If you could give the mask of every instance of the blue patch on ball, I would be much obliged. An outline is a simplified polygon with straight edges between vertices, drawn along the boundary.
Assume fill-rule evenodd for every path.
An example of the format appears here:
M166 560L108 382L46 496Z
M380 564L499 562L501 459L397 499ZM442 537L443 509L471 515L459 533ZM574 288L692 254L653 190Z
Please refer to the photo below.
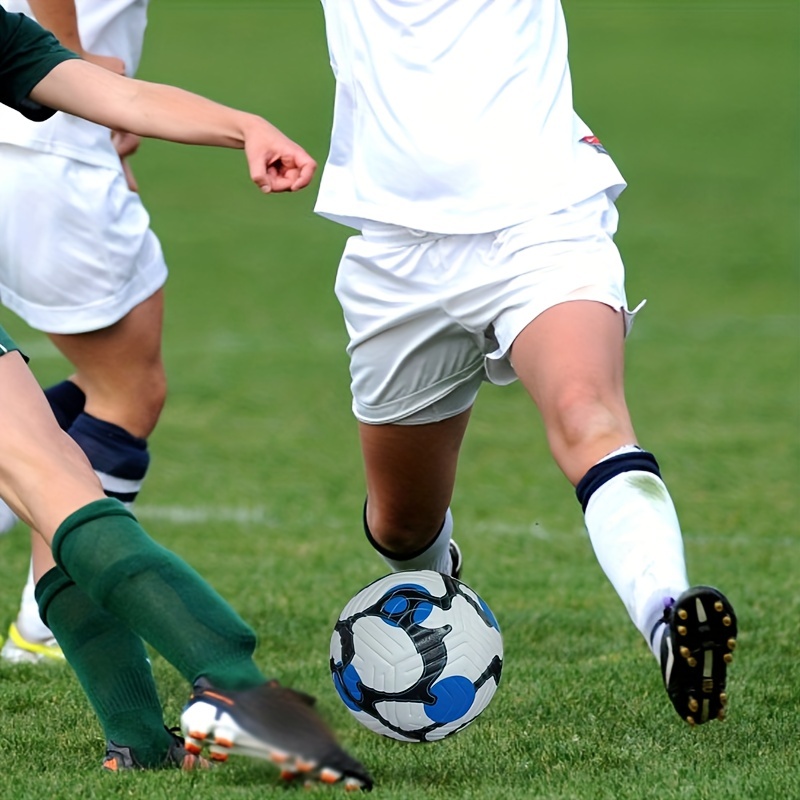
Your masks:
M476 690L473 682L462 676L453 676L443 679L431 687L430 692L436 699L435 703L426 707L426 714L434 722L441 724L453 722L462 718L468 713L476 697Z

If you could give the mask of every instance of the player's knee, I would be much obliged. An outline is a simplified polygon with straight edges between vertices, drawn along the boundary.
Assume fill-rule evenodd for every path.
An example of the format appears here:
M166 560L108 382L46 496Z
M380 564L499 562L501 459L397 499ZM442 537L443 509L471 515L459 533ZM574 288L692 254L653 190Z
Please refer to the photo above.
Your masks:
M152 376L152 381L148 382L143 390L141 398L143 412L148 418L151 424L151 430L156 425L166 402L167 396L167 382L165 373L162 370Z
M446 508L441 514L423 512L418 508L383 508L376 505L365 508L364 527L367 536L382 549L394 554L404 555L415 552L429 543L436 535L441 527Z
M548 434L556 458L562 453L569 453L589 447L595 442L615 439L631 427L625 405L605 399L591 390L578 388L561 396L547 420Z

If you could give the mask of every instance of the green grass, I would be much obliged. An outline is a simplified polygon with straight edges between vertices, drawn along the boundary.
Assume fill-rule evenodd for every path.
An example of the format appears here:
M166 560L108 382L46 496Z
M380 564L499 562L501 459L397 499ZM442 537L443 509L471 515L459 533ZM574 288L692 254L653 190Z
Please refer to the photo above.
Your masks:
M378 798L585 800L779 798L797 793L798 631L800 364L798 177L798 11L795 3L759 1L566 0L578 109L612 151L631 185L622 198L619 242L627 264L630 300L650 299L628 344L628 387L641 440L657 454L681 515L691 577L724 587L740 613L740 643L730 681L730 719L692 731L680 724L662 690L659 670L594 560L571 489L549 459L535 412L519 387L484 389L467 437L454 505L459 539L466 553L466 579L491 603L505 632L506 664L500 692L478 723L451 740L428 746L401 746L358 728L333 692L326 664L332 620L352 594L384 571L359 533L363 480L349 396L344 330L331 286L346 230L311 215L315 189L290 197L261 197L248 181L242 155L147 142L137 157L139 184L171 264L165 350L170 379L170 399L152 442L153 464L138 512L150 531L204 573L259 631L258 660L265 670L314 693L343 739L374 770ZM154 2L141 76L179 84L266 115L324 160L333 97L320 9L315 0L212 2ZM0 797L37 799L92 798L248 799L286 795L268 765L236 759L212 774L100 775L101 735L69 670L0 666ZM0 542L0 608L6 621L14 615L27 566L27 535L19 528ZM63 377L66 367L44 340L5 314L3 321L34 357L33 367L43 384ZM187 687L158 656L153 658L169 720L177 720Z

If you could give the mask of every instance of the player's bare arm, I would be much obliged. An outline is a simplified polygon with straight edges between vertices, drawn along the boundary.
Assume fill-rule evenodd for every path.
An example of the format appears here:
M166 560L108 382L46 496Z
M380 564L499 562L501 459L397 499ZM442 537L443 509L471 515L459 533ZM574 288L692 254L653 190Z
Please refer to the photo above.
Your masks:
M219 146L245 150L251 177L263 192L297 191L310 183L317 164L305 150L260 116L231 108L179 88L121 77L85 61L71 60L60 63L35 86L30 95L38 103L86 118L110 128L126 130L140 135L189 144Z

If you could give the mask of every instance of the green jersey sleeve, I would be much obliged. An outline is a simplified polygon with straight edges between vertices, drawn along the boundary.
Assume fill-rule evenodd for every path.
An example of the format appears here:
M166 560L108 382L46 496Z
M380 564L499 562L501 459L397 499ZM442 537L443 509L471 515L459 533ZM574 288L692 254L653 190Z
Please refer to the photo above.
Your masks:
M60 45L55 37L29 18L21 14L9 13L0 6L0 103L15 109L31 120L41 121L53 115L54 110L37 104L28 97L31 90L58 64L78 56Z

